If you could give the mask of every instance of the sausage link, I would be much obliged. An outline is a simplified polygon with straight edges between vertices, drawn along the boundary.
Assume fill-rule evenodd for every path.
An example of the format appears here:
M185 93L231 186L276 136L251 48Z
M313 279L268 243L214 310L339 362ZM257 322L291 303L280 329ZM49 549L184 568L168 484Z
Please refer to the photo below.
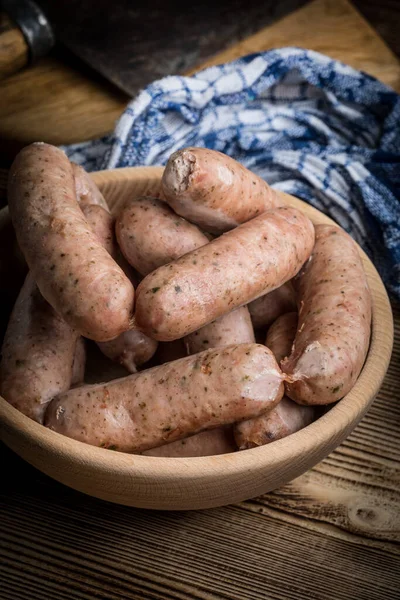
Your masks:
M184 338L187 354L195 354L210 348L221 348L232 344L255 343L254 333L248 309L243 306L190 334ZM236 449L233 440L232 429L219 428L206 432L202 432L183 440L149 451L154 456L207 456L231 452Z
M293 277L310 255L314 244L314 229L312 223L303 213L292 207L281 207L264 213L220 237L149 274L138 286L135 317L137 326L149 336L161 341L168 341L183 337L225 314L278 287Z
M277 406L265 414L253 419L247 420L237 424L234 428L234 437L239 450L243 450L260 446L265 445L288 436L305 427L311 423L315 417L315 407L309 406L301 406L284 396Z
M247 306L242 306L188 335L184 339L187 354L194 354L209 348L223 347L234 344L247 343L255 343L254 331Z
M128 452L141 452L188 436L207 429L211 429L258 415L281 400L283 392L283 376L271 352L266 347L255 344L242 344L221 349L213 349L107 383L75 388L53 400L47 410L45 424L53 430L86 443Z
M71 163L72 167L75 185L76 197L82 208L85 204L92 205L98 205L109 212L109 207L104 197L90 175L79 165L75 163Z
M272 208L282 204L277 193L266 182L233 159L219 152L203 148L187 148L173 153L167 163L162 180L162 187L165 198L176 213L197 224L207 231L218 234L229 230Z
M144 455L158 457L180 458L185 457L196 457L217 455L230 453L236 450L236 446L234 441L231 427L225 428L220 427L215 429L203 431L187 438L166 444L143 452Z
M311 423L315 416L315 408L308 406L300 406L288 398L284 396L279 404L266 413L256 418L244 421L234 426L234 435L238 448L242 450L267 444L296 432ZM266 345L273 353L279 365L280 360L290 354L297 327L297 313L288 313L279 317L271 326L267 334Z
M132 329L121 334L116 338L107 342L98 343L98 346L104 355L123 366L131 373L136 373L138 367L150 360L156 352L158 346L158 342L152 339L137 329Z
M123 208L117 217L116 224L116 232L118 243L125 258L140 274L145 276L159 267L174 260L187 253L208 243L208 239L196 226L189 223L177 215L163 202L157 199L148 197L142 197L128 202Z
M85 341L83 337L79 337L77 341L76 346L73 363L72 374L71 386L79 385L84 382L86 362L86 348Z
M255 341L253 328L247 307L241 307L183 338L188 354L195 354L209 348L219 348L234 344L251 343ZM233 439L232 429L218 428L213 430L199 433L186 439L162 446L147 452L148 455L157 456L185 457L190 456L207 456L231 452L236 449ZM181 340L163 344L175 344Z
M289 312L297 310L295 294L292 283L289 280L287 283L249 303L248 307L254 328L257 329L271 325L279 316Z
M115 260L118 254L117 244L115 238L114 229L115 221L113 216L105 209L102 206L94 204L85 204L87 203L81 205L81 209L91 229L100 243Z
M155 269L172 261L189 252L207 244L209 240L196 226L189 223L174 213L165 203L153 198L144 197L129 202L125 206L117 219L116 226L117 237L123 253L130 264L143 275L147 275ZM241 307L231 315L224 315L214 322L188 336L185 341L188 353L192 354L212 347L242 343L249 343L254 342L254 334L247 307Z
M78 335L54 310L41 295L30 272L25 280L11 315L2 347L2 358L0 368L0 393L12 405L27 416L41 424L47 404L54 396L68 390L71 384L73 364Z
M83 188L83 192L78 197L81 209L92 230L105 248L112 257L118 264L125 274L135 287L135 275L131 266L127 263L120 250L116 241L115 234L115 219L112 215L105 200L90 176L84 172L89 181L90 185ZM78 166L73 163L73 168Z
M357 245L351 237L338 227L329 225L317 225L316 230L316 243L311 259L306 264L295 282L299 309L299 326L294 342L292 354L282 362L283 370L288 374L287 395L300 404L322 405L337 401L350 391L357 379L363 366L369 346L371 323L371 296Z
M297 330L298 317L297 312L291 312L282 315L269 327L265 341L265 345L270 348L279 364L285 358L290 355Z
M111 340L131 326L134 292L133 287L120 268L100 244L88 224L76 200L74 182L71 165L62 151L47 144L40 143L28 146L19 153L11 168L9 184L9 208L19 243L39 288L43 296L70 325L86 337L99 341Z
M150 338L140 331L136 329L132 329L122 333L114 339L106 342L99 342L98 345L103 354L112 360L119 363L132 373L137 372L137 367L145 363L153 356L157 348L158 343ZM119 255L115 237L114 229L115 221L112 215L98 205L92 204L83 204L81 208L92 230L101 244L108 252L114 258L119 262Z

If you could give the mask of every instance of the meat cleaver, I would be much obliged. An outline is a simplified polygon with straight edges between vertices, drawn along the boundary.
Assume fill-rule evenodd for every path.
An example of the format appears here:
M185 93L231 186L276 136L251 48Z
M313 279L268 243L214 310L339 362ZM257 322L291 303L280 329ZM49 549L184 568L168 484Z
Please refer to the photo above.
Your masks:
M131 95L150 82L166 75L184 73L203 63L209 58L304 4L305 0L205 0L199 2L155 0L36 0L0 0L3 16L0 26L0 77L10 74L49 52L56 40L65 46L121 89Z

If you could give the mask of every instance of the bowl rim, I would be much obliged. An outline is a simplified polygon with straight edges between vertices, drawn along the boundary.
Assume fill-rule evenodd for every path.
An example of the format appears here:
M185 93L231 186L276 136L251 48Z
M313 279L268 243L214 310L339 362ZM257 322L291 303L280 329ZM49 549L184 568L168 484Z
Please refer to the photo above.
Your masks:
M379 274L365 252L359 246L372 296L372 330L369 351L359 378L348 394L310 425L295 433L274 443L243 451L204 457L169 458L165 457L152 457L111 451L68 438L31 420L9 404L0 395L0 428L1 438L10 438L12 433L31 445L37 445L77 465L85 464L102 473L117 472L121 475L161 481L186 479L199 480L209 471L215 477L225 477L233 472L237 476L254 468L279 467L288 461L299 460L313 450L318 441L325 446L329 439L331 449L345 438L366 412L380 388L390 360L393 342L393 317L388 295ZM159 167L129 167L120 169L96 172L91 175L102 188L113 172L121 183L141 175L161 175L163 169ZM337 224L331 219L308 204L284 193L287 202L305 211L314 222ZM0 211L0 221L6 217L7 208Z

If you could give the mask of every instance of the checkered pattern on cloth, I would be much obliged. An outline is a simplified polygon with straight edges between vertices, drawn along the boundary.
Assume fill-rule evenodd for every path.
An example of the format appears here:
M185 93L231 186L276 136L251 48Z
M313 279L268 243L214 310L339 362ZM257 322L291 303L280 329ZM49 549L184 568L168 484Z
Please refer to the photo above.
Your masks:
M112 136L64 148L71 159L91 170L129 166L165 164L171 152L186 146L202 146L221 151L233 157L266 180L273 187L301 198L333 218L354 237L372 258L390 291L400 299L400 96L376 79L316 52L293 48L286 48L247 56L232 62L207 69L191 77L171 76L152 83L129 103Z

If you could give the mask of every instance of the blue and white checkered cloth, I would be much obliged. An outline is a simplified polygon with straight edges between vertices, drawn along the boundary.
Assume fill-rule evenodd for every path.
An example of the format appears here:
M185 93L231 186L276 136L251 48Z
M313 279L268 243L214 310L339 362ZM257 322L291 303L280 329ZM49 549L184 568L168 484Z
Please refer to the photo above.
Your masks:
M186 146L202 146L221 151L233 157L266 180L273 187L303 199L333 218L353 236L372 258L390 291L400 299L400 96L375 79L316 52L293 48L286 48L248 56L227 64L209 68L191 77L171 76L152 83L128 105L112 136L66 148L69 157L90 171L117 167L165 164L171 152Z

